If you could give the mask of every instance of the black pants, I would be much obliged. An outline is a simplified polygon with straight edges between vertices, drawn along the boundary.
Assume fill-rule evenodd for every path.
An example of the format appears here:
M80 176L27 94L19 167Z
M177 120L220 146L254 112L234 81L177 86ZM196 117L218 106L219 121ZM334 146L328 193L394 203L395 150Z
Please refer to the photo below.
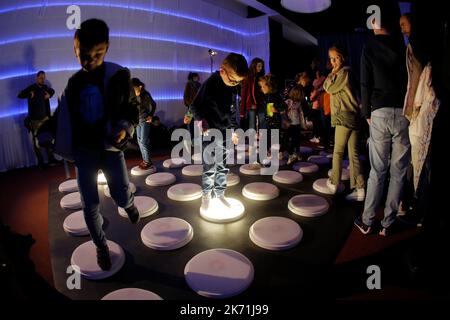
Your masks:
M300 125L290 125L287 130L286 139L285 138L286 145L286 149L291 156L294 153L299 151L300 145L300 139L301 129Z

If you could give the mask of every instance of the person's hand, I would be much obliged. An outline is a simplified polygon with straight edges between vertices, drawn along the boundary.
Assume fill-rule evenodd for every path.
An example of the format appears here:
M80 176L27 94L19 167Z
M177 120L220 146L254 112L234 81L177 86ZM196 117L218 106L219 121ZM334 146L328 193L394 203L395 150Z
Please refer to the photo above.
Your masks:
M50 99L50 97L49 93L46 92L44 96L45 101L46 100Z
M252 110L256 110L257 108L257 106L255 105L253 105L249 108Z
M245 115L240 114L240 118L242 119L246 116Z
M234 145L237 145L239 141L239 135L238 137L237 133L233 133L232 137L232 141Z
M202 120L199 122L199 126L201 126L202 131L206 133L208 130L209 132L209 126L206 120Z
M147 124L148 123L152 123L152 116L148 116L146 119Z
M31 99L34 98L35 94L34 95L34 91L31 91L30 93L30 97Z
M270 110L272 113L277 113L278 112L276 108L273 106L272 107L271 105Z
M371 126L371 119L369 118L367 119L366 119L369 126Z
M126 130L124 129L122 129L117 133L116 138L116 143L120 143L126 136Z

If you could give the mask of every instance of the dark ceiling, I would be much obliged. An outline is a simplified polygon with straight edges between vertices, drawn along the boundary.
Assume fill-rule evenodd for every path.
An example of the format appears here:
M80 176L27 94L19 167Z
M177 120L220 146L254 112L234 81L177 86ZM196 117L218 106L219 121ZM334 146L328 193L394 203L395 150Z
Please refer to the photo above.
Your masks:
M356 29L363 30L365 29L367 18L370 16L366 12L368 6L372 4L382 3L391 7L398 7L398 2L393 0L359 0L355 1L347 0L332 0L331 6L326 10L318 13L308 14L303 14L290 11L282 7L279 0L257 0L260 2L281 14L315 36L339 33L352 32Z

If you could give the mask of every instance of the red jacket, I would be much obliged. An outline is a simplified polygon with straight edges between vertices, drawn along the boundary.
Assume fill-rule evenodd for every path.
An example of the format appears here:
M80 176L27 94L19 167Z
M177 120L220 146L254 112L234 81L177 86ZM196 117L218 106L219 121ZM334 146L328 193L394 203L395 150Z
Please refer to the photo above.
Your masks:
M240 106L240 115L244 117L247 113L252 107L256 109L257 105L257 104L255 96L255 78L248 76L242 83L241 97Z

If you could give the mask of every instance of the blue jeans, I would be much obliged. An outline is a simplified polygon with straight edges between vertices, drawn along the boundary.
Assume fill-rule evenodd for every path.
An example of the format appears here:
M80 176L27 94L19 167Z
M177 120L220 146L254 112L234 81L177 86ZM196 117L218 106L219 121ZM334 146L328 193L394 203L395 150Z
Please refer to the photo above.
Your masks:
M266 113L264 112L258 112L257 117L258 115L258 121L259 125L258 126L258 130L261 129L267 129L266 117Z
M120 208L128 208L132 206L134 201L134 197L129 188L129 180L123 152L119 152L79 149L75 154L75 162L78 186L81 197L84 216L89 232L94 243L98 247L106 245L106 239L105 234L102 228L103 223L103 219L99 209L99 199L97 182L98 170L101 169L106 177L112 198Z
M208 165L207 161L203 160L203 168L202 181L203 195L209 195L218 197L223 196L226 190L227 186L227 175L229 170L226 166L226 161L230 153L226 147L226 142L220 143L207 141L203 141L203 151L208 146L213 146L218 150L222 150L222 155L214 153L212 155L213 160L214 158L214 163Z
M380 203L384 187L385 179L389 168L390 178L384 212L384 218L381 223L384 228L389 227L395 220L398 209L404 182L410 158L410 145L408 131L409 122L402 114L402 109L398 108L381 108L372 112L371 119L369 145L369 156L371 165L371 169L367 185L367 191L363 216L363 222L370 227L374 221L377 207Z
M150 162L151 161L150 156L150 132L151 126L149 123L145 122L140 122L136 129L137 136L137 140L142 155L142 159L146 162Z

